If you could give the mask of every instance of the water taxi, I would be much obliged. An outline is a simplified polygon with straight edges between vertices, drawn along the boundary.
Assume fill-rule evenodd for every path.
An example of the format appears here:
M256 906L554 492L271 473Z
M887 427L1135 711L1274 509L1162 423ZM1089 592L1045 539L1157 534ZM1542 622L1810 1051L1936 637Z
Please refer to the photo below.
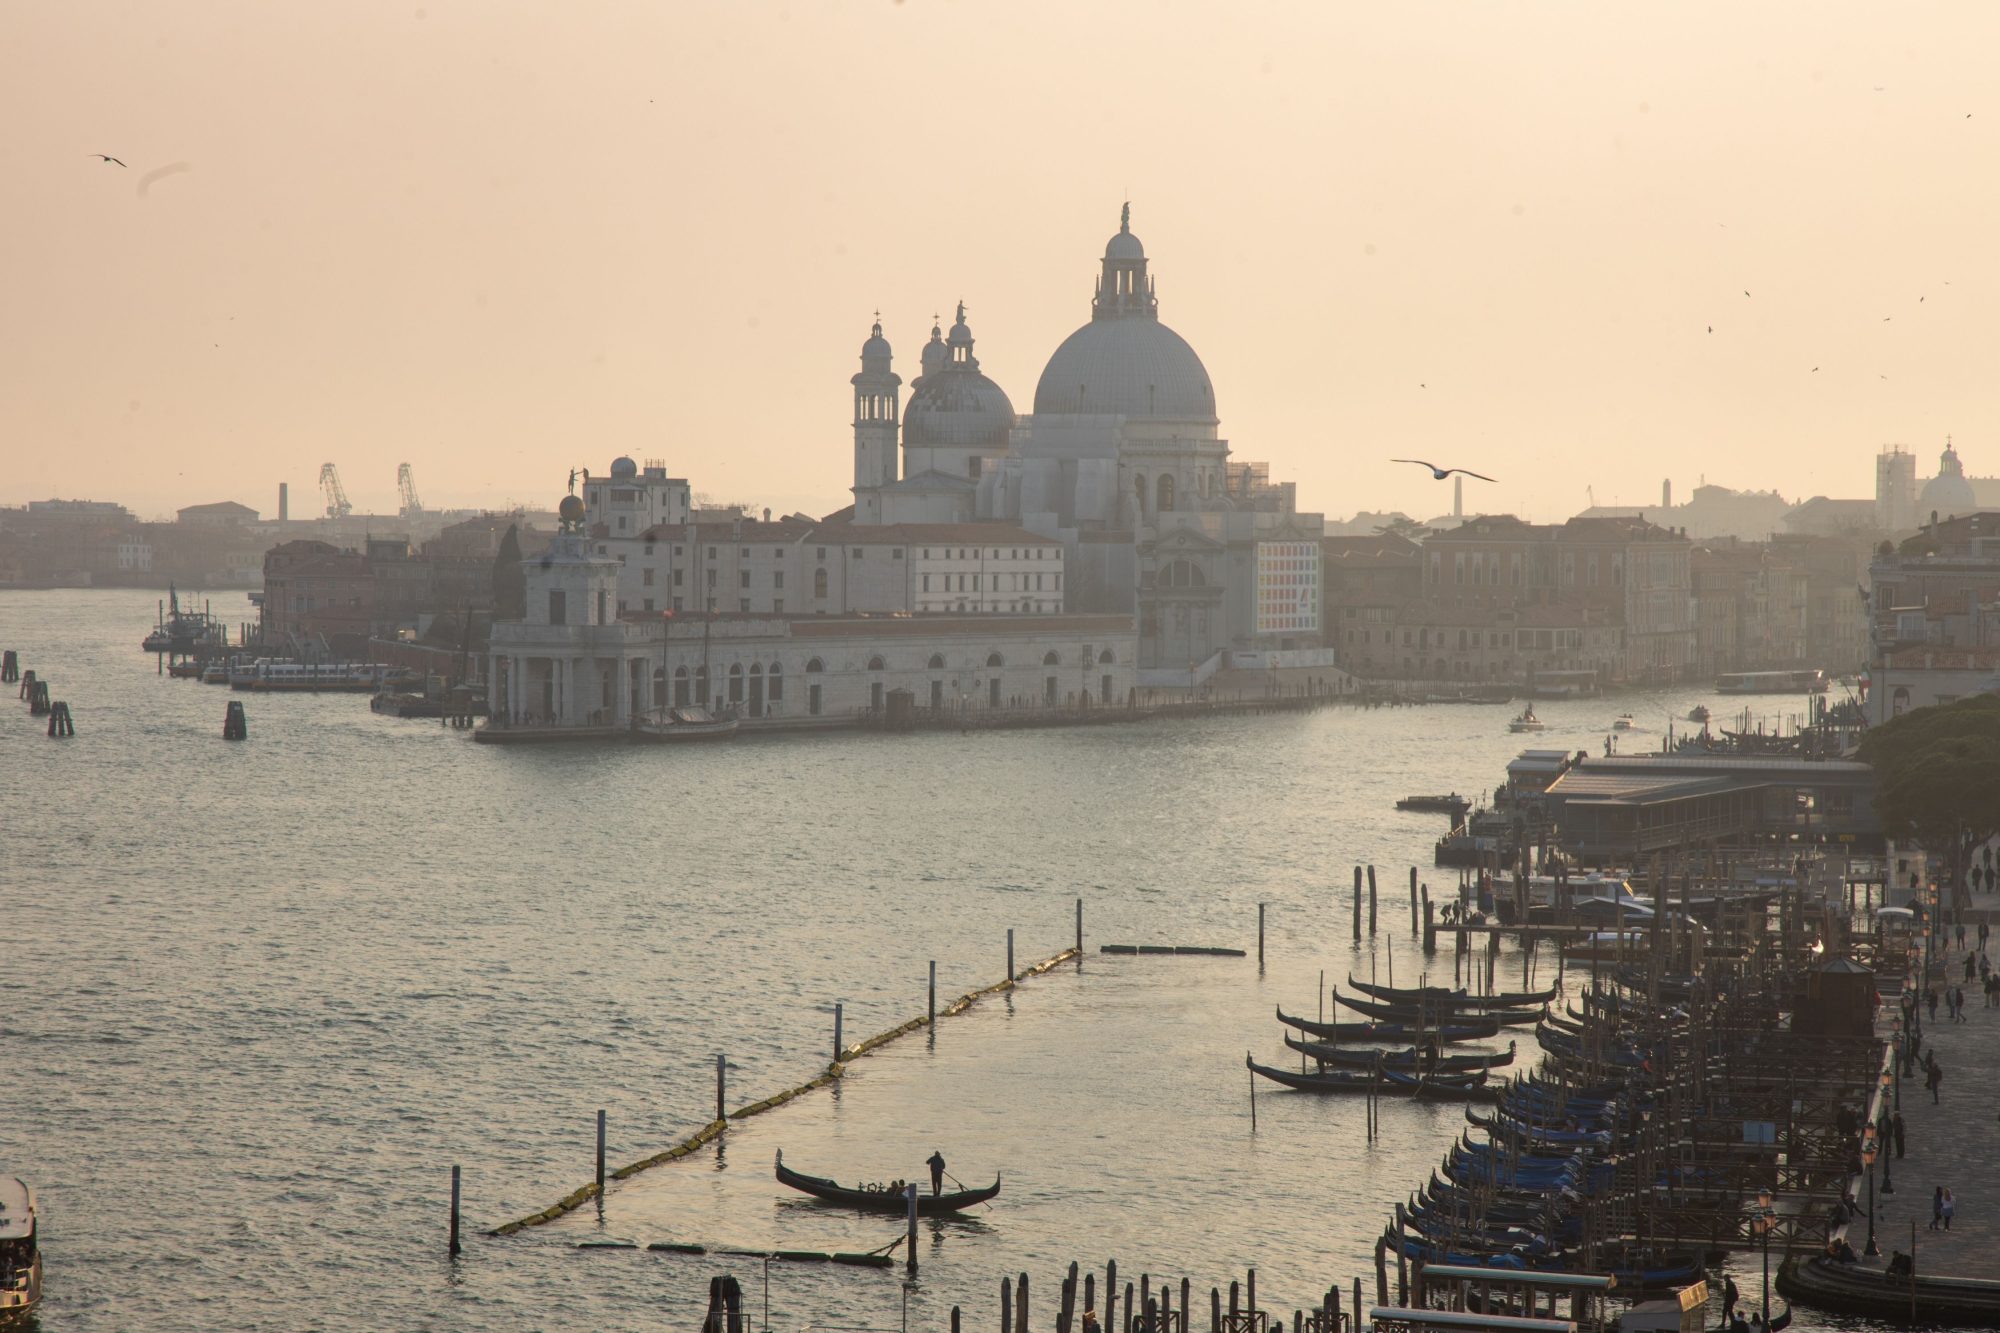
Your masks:
M35 1196L26 1184L15 1177L0 1176L0 1328L27 1321L41 1301L43 1272L37 1232Z
M1704 704L1696 704L1686 712L1686 721L1704 723L1710 720L1711 714L1709 709Z
M1612 725L1613 731L1630 731L1636 729L1636 723L1632 714L1624 713L1617 716Z
M1509 731L1514 733L1539 732L1546 729L1546 724L1538 719L1531 705L1509 723Z

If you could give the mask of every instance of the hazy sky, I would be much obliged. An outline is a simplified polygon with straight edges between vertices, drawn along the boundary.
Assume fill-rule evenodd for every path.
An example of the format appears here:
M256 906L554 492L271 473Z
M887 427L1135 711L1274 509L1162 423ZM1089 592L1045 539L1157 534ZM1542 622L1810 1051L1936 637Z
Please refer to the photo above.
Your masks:
M1179 3L922 0L767 4L68 0L1 6L0 503L55 496L121 499L147 515L226 497L272 512L280 479L310 515L320 463L334 460L357 507L393 510L395 465L408 460L431 507L553 501L568 469L655 456L717 498L823 513L850 499L849 376L877 307L907 381L933 314L966 300L983 365L1025 413L1046 356L1086 315L1098 257L1128 195L1169 322L1203 355L1234 451L1299 484L1302 509L1442 511L1449 489L1386 459L1415 454L1496 474L1480 507L1552 517L1588 502L1656 503L1662 478L1835 495L1868 495L1879 444L1911 444L1926 475L1949 431L1975 473L2000 472L2000 408L1993 399L2000 190L2000 7L1992 4Z

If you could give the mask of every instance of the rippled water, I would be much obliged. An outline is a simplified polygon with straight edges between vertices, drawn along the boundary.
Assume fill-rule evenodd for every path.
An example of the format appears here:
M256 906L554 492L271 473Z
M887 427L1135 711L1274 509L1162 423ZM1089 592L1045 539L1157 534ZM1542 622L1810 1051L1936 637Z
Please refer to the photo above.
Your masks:
M1351 865L1373 861L1383 872L1378 967L1411 976L1407 866L1425 863L1442 819L1393 811L1405 792L1491 787L1522 744L1494 706L1323 713L1011 734L776 738L692 749L482 747L434 723L379 718L360 696L251 697L157 676L137 645L154 618L151 592L0 593L0 637L75 710L78 736L53 742L10 692L0 696L0 913L10 947L0 954L0 1168L39 1187L50 1277L44 1328L310 1328L367 1320L384 1327L689 1327L714 1273L734 1266L761 1315L764 1271L756 1261L574 1248L599 1235L773 1248L868 1249L893 1239L899 1224L823 1209L774 1184L771 1157L842 1179L916 1178L934 1146L967 1183L1005 1177L997 1204L972 1219L924 1224L921 1275L779 1264L769 1276L772 1323L891 1327L939 1324L955 1302L975 1321L997 1318L997 1279L1028 1270L1040 1316L1069 1260L1216 1284L1254 1263L1271 1309L1312 1304L1326 1285L1370 1273L1372 1237L1463 1125L1458 1108L1390 1104L1381 1143L1363 1143L1361 1104L1260 1089L1253 1135L1244 1054L1285 1063L1271 1006L1315 1012L1318 977L1372 966L1350 943ZM730 1129L724 1143L615 1187L605 1205L510 1239L478 1232L551 1203L590 1178L596 1108L608 1110L613 1165L652 1154L711 1117L715 1053L729 1057L731 1109L812 1077L826 1061L836 1000L852 1041L922 1013L928 960L946 998L1000 978L1009 927L1023 966L1070 943L1075 898L1086 900L1087 957L856 1063L845 1083ZM1543 746L1596 747L1617 710L1663 728L1696 694L1545 705ZM1098 942L1216 943L1251 949L1249 959L1101 957ZM443 1254L450 1164L464 1165L468 1249L455 1264ZM250 740L220 740L225 702L248 700ZM1266 968L1254 959L1258 902L1270 904ZM251 617L233 596L215 608L231 624Z

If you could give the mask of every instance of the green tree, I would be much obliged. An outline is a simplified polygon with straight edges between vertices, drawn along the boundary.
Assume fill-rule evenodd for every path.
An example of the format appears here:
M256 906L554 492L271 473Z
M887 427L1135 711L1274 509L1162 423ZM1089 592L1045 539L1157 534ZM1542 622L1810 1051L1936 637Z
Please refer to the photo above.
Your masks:
M2000 696L1978 695L1952 704L1914 710L1871 732L1860 747L1859 757L1877 770L1878 806L1886 834L1895 839L1915 842L1943 859L1954 908L1970 906L1966 876L1974 849L2000 833Z
M522 553L516 525L510 525L501 542L493 567L493 584L496 621L525 620L526 610L525 572L522 565Z

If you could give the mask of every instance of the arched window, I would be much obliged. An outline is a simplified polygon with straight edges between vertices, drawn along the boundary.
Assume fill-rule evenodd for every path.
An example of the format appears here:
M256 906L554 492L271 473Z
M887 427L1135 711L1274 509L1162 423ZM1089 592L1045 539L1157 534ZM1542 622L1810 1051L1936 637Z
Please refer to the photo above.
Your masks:
M885 663L881 656L877 655L871 657L867 664L867 670L880 672L885 669Z
M727 675L727 699L732 704L742 703L744 697L744 674L741 664L731 663Z
M946 663L943 654L934 654L929 658L928 665L928 669L935 671L945 669Z
M704 665L696 668L694 675L694 687L695 703L705 706L709 701L709 681L707 667Z
M822 567L815 570L814 577L814 598L824 600L828 595L828 577L826 569Z
M1060 657L1058 652L1051 650L1045 654L1043 661L1043 666L1056 666L1060 665Z
M1100 653L1098 661L1100 665L1111 665L1115 664L1115 657L1113 651L1107 648Z
M782 701L782 689L783 681L781 664L774 661L769 668L768 676L767 697L773 704Z
M1169 474L1163 474L1157 480L1157 510L1162 513L1170 512L1174 509L1175 495L1175 484L1173 476Z
M999 668L1004 667L1004 660L1003 655L996 651L989 654L986 660L986 666L989 668Z
M1205 587L1205 577L1199 567L1186 560L1176 560L1169 565L1162 581L1165 587Z
M823 665L821 659L816 657L809 660L805 667L805 671L810 674L815 674L823 672Z
M1147 487L1146 480L1143 474L1137 474L1134 479L1135 495L1139 516L1143 518L1146 512L1147 494Z
M807 710L810 715L820 715L823 703L821 682L809 679L807 685ZM816 657L808 661L805 670L809 677L819 675L823 670L822 660Z

